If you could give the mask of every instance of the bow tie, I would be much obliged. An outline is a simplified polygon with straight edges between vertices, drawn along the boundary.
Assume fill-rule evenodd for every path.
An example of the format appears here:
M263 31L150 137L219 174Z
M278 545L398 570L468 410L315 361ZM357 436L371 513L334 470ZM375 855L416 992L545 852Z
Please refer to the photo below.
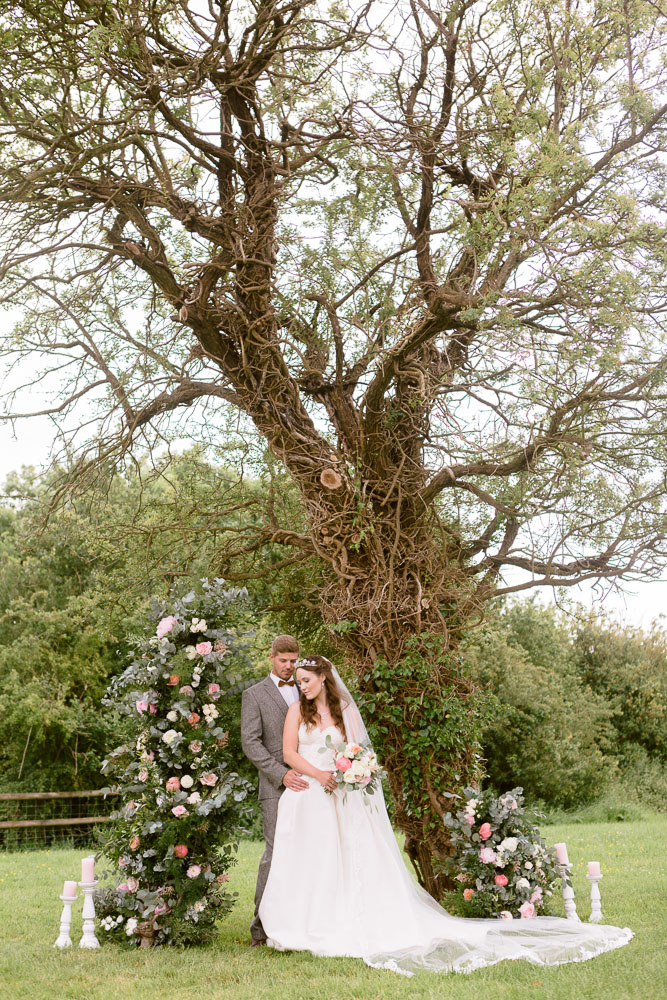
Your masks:
M287 681L279 680L278 685L279 688L283 686L288 686L292 687L295 686L295 682L296 681L292 680Z

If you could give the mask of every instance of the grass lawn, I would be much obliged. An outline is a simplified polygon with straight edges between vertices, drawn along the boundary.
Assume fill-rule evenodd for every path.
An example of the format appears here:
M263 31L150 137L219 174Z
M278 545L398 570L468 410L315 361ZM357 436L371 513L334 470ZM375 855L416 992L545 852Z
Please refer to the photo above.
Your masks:
M590 914L585 861L599 858L605 875L600 888L605 922L632 927L636 936L629 946L586 962L545 969L513 961L470 974L418 975L411 979L366 968L360 960L316 958L304 953L280 953L248 947L255 873L261 845L244 843L233 879L240 898L231 916L221 924L218 944L204 949L127 952L110 945L98 951L80 951L76 945L81 932L80 900L76 903L72 932L75 948L63 953L51 947L58 933L63 879L76 877L83 852L68 850L0 854L0 1000L257 1000L285 998L292 1000L357 1000L433 998L448 1000L512 1000L535 997L553 1000L657 1000L667 995L663 902L667 896L664 856L667 819L654 817L639 822L556 825L543 828L549 843L566 839L574 869L573 877L580 917ZM300 852L295 844L295 865Z

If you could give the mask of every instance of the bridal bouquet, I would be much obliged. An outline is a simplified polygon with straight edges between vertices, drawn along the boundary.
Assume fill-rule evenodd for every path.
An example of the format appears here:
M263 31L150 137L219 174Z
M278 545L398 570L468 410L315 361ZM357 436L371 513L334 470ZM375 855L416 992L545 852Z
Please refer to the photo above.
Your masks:
M516 788L497 798L492 791L480 792L467 787L463 794L462 808L454 815L448 812L443 821L450 830L455 854L448 862L448 871L461 886L468 915L478 917L498 916L504 919L530 918L544 911L560 876L553 853L548 849L537 828L524 814L522 788Z
M349 791L362 791L364 796L373 795L380 781L382 772L375 754L370 745L343 742L335 744L328 734L323 747L319 749L321 753L333 750L334 756L335 774L338 786L345 794Z

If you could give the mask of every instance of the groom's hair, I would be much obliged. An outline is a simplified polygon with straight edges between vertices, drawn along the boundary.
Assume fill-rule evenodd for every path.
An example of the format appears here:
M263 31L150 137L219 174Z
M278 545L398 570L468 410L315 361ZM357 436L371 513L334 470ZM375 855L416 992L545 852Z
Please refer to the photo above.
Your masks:
M281 653L299 653L300 651L298 642L296 638L287 634L283 634L274 638L271 647L271 654L273 655Z

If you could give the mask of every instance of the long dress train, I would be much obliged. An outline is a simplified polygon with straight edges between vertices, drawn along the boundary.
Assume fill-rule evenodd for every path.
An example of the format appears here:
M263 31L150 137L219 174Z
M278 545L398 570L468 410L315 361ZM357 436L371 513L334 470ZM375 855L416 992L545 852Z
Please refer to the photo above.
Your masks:
M344 803L341 793L327 794L315 779L307 778L309 789L297 792L286 789L280 800L271 868L259 912L270 946L280 950L307 950L317 955L361 957L368 965L410 975L418 970L467 972L508 959L524 959L539 966L586 960L627 943L632 937L631 930L546 917L520 920L474 919L451 916L415 882L405 866L380 793L366 805L360 792L349 792ZM340 736L335 727L309 729L300 725L298 753L321 770L333 769L333 751L320 752L327 735Z

